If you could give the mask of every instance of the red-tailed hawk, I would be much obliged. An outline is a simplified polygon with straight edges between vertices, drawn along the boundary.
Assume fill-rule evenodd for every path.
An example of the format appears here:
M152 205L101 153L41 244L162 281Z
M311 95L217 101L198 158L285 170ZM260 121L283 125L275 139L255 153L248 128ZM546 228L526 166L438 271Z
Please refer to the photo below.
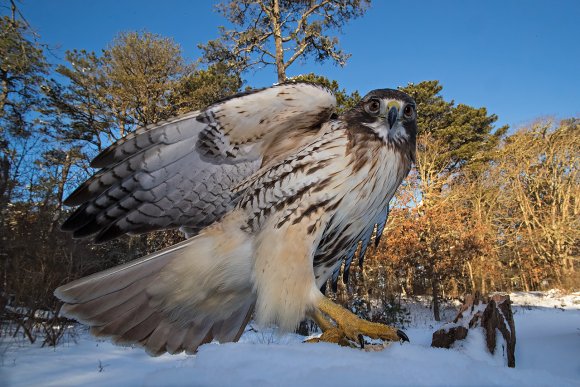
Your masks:
M95 241L104 241L125 234L180 227L192 237L179 244L131 262L59 287L54 294L64 302L63 312L90 326L93 334L112 337L117 343L139 343L151 354L193 352L200 344L216 339L222 342L238 340L252 314L259 323L276 324L283 330L292 330L308 314L325 330L320 339L333 342L356 341L361 335L390 340L408 339L404 333L389 326L366 322L326 298L319 290L331 276L335 278L343 261L349 266L359 241L366 247L377 224L380 235L386 219L388 203L410 169L415 156L416 126L416 106L409 96L397 90L381 89L370 92L355 107L338 117L334 112L336 101L333 94L321 86L305 83L288 83L234 96L202 110L140 129L112 145L93 160L93 166L103 168L71 194L65 203L80 206L62 227L80 237L96 234Z

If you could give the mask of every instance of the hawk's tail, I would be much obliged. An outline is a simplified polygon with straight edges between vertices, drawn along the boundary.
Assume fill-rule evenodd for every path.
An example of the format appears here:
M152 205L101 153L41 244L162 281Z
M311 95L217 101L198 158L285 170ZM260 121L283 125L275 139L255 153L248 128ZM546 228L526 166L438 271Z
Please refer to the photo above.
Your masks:
M250 243L240 230L227 230L227 224L212 227L198 236L171 247L123 265L78 280L57 288L54 294L64 302L62 313L90 326L94 335L111 337L117 344L141 344L152 356L164 353L193 352L202 344L214 339L225 342L238 340L251 316L255 301L251 280Z

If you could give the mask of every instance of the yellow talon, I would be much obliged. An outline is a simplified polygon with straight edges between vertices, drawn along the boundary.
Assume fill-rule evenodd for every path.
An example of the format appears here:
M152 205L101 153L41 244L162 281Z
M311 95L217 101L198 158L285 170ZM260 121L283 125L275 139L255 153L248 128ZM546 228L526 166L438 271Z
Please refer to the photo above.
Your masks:
M363 336L375 339L394 341L409 341L407 335L402 331L383 324L370 322L362 319L341 306L333 302L326 297L322 297L318 305L318 309L310 315L323 331L323 334L318 338L308 340L308 342L318 342L322 341L335 343L346 346L353 346L353 343L360 343L362 348L364 345ZM324 316L325 314L336 323L336 326Z

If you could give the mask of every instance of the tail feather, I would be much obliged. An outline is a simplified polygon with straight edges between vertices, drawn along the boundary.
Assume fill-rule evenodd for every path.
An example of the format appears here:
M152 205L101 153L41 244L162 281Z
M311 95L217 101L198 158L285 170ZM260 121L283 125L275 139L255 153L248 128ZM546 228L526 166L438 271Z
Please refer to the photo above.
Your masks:
M131 328L127 330L121 335L115 338L115 342L122 344L129 344L143 341L144 339L148 339L157 328L166 322L160 314L154 311L146 315L146 317L140 322L136 324Z
M189 328L181 346L187 353L194 353L197 349L203 343L209 332L212 326L206 324L201 326L193 325ZM179 350L181 353L181 348Z
M172 247L140 259L73 282L57 289L54 294L65 302L60 312L91 326L91 333L97 336L111 337L118 344L141 344L152 356L164 353L195 352L200 345L215 339L224 342L238 340L251 315L256 297L252 292L249 247L242 235L227 234L220 225L211 230Z
M171 333L175 334L177 332L174 332L176 327L166 320L163 320L152 332L147 339L147 343L145 345L145 349L146 347L148 352L154 355L160 354L166 351L166 346L167 342Z
M182 352L185 350L183 344L188 333L191 328L187 327L183 329L175 330L167 337L167 341L165 344L165 350L172 354Z
M105 336L122 337L129 331L151 317L155 311L142 304L133 307L123 312L119 315L111 315L111 319L102 325L94 326L99 328L94 332L99 336Z
M100 326L111 320L112 316L117 316L125 311L141 306L147 302L147 297L143 290L147 284L146 281L150 280L150 276L137 281L126 288L116 292L113 296L96 298L85 303L71 304L64 304L61 310L61 314L73 316L80 322L89 325L95 325Z
M145 296L140 294L119 305L111 307L111 308L97 315L83 318L81 314L79 313L73 315L82 317L77 319L81 322L93 326L98 326L104 329L107 326L118 320L122 320L118 324L124 324L127 329L132 327L126 325L132 322L135 324L139 322L137 314L143 314L148 312L147 304L147 300ZM111 326L108 330L115 329L115 326ZM91 313L87 309L86 314ZM68 312L67 310L67 315L72 315Z
M192 240L187 240L168 248L152 254L140 259L85 277L62 286L55 290L55 296L67 303L83 303L102 297L113 294L129 286L139 280L157 273L178 253L185 248L191 245Z
M219 326L214 326L212 330L215 339L222 343L225 342L237 341L241 335L252 314L254 306L253 302L245 304L237 311L233 314L231 319L223 320Z

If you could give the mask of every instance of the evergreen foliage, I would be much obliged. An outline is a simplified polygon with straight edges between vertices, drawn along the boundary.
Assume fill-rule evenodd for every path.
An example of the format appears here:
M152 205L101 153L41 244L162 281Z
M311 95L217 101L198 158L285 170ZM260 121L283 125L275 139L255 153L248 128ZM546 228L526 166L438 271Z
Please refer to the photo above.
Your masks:
M495 129L494 124L498 118L495 114L488 114L486 107L477 108L462 104L455 104L455 100L446 101L441 94L443 87L437 80L421 82L417 84L410 84L400 89L413 97L417 104L419 136L428 135L434 140L446 144L447 148L435 162L436 168L450 172L469 165L475 166L484 161L486 153L495 147L508 130L508 126L503 126Z
M342 90L336 80L331 80L323 76L310 73L309 74L301 75L291 78L292 81L301 81L319 84L327 88L335 94L337 102L337 108L338 114L355 106L360 101L361 97L358 91L355 91L350 94L343 88Z

